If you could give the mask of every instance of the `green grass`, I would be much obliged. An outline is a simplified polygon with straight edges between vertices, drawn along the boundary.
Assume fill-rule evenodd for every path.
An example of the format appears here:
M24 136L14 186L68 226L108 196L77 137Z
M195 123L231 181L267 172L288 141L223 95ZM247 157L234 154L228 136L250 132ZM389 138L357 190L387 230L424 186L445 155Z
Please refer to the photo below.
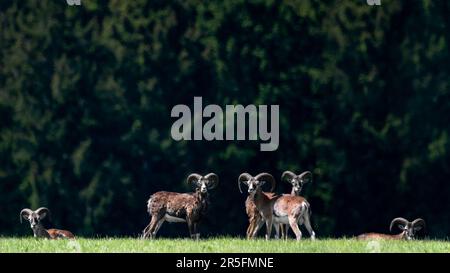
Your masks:
M0 238L0 253L11 252L72 252L103 253L130 252L137 253L146 252L153 253L172 252L183 253L195 252L222 253L220 252L233 253L246 252L253 253L299 253L304 252L323 253L333 253L388 252L417 252L421 253L438 252L450 253L450 241L421 240L411 241L359 241L351 239L320 239L313 241L306 239L299 242L292 240L285 241L277 240L266 241L261 239L249 241L240 238L224 237L195 241L188 239L168 239L142 240L134 238L107 238L101 239L79 238L75 241L63 240L48 240L29 238Z

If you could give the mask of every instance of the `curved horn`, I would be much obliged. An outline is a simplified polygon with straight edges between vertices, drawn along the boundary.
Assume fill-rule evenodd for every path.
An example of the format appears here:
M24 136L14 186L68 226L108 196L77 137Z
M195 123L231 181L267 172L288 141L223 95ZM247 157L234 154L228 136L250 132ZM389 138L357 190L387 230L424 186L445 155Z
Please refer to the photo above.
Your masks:
M312 173L310 171L306 171L302 173L298 176L298 179L302 182L300 183L304 184L308 183L312 181Z
M413 227L418 226L422 226L424 229L426 226L425 221L423 219L419 218L415 219L412 223L412 225Z
M404 218L400 217L397 218L393 219L390 225L390 231L392 231L392 229L395 224L404 224L405 226L410 222Z
M217 175L214 173L210 173L206 175L205 178L206 179L208 180L208 184L207 185L209 189L213 189L217 187L219 183L219 179Z
M48 215L50 215L50 211L49 209L45 207L40 207L42 208L39 208L34 212L39 215L41 219L45 218Z
M187 180L188 185L189 185L193 184L191 183L195 181L195 182L199 181L202 177L202 176L196 173L193 173L188 176L186 182Z
M261 181L266 181L271 183L271 188L270 192L273 192L275 188L276 184L276 182L274 178L271 174L267 173L261 173L256 176L255 177L256 180Z
M291 183L292 179L296 177L295 173L294 173L290 171L284 171L281 177L282 182L284 180L285 180L290 183Z
M249 173L243 173L239 176L238 181L238 185L240 193L242 193L241 184L241 183L245 183L243 184L247 185L247 181L248 181L253 178Z
M31 214L32 214L33 211L31 209L27 208L23 209L20 213L20 223L22 223L22 218L26 219L25 216L27 216Z

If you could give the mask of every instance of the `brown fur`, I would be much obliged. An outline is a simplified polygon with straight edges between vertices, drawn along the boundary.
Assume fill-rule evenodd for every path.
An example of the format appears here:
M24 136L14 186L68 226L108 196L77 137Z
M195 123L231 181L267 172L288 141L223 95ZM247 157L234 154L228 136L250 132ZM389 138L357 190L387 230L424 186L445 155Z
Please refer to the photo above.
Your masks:
M198 190L194 193L178 193L172 192L162 191L156 193L151 196L151 201L148 207L148 211L152 216L155 215L157 216L162 214L162 216L167 213L168 214L175 217L182 218L190 217L193 222L197 222L201 220L202 214L204 212L206 212L208 203L207 200L207 194L201 194Z
M258 187L255 192L249 195L249 196L253 201L257 209L262 213L259 214L263 217L262 218L266 224L267 231L266 234L266 238L267 240L270 236L272 228L272 221L273 205L276 200L280 197L279 195L269 196L267 194L263 193L260 187Z
M206 213L208 205L208 193L202 193L198 190L193 193L181 193L162 191L156 193L151 196L148 205L148 212L152 217L150 223L144 231L144 238L150 237L150 238L155 236L158 229L158 223L163 220L166 214L175 217L185 219L187 223L191 237L197 234L197 227L202 218Z
M74 239L75 237L70 231L57 229L47 229L47 231L50 237L50 239L58 239L63 238Z
M377 233L368 233L362 234L358 236L357 237L358 240L375 240L379 239L390 240L399 240L404 239L404 232L402 232L402 233L394 235L385 234Z
M263 224L263 220L260 211L258 210L254 201L254 197L253 197L249 195L246 200L245 202L246 212L248 216L249 220L249 225L247 229L246 235L247 239L250 239L256 237L257 229ZM263 192L263 194L267 196L267 198L271 199L277 196L273 193L269 192Z
M278 209L284 211L288 212L289 215L297 216L299 212L297 209L297 205L296 207L295 204L304 203L302 202L307 202L305 198L300 196L296 196L285 194L283 194L283 198L282 198L278 200L276 205Z
M313 240L316 236L311 228L309 220L309 204L306 199L300 196L294 196L286 194L282 195L277 195L271 198L261 193L261 191L259 187L254 194L254 201L257 208L262 212L262 216L266 222L267 233L266 238L270 237L273 220L273 215L280 216L282 215L276 215L281 212L286 213L289 220L289 225L293 230L296 235L296 239L300 241L301 235L298 225L299 220L304 217L307 227ZM306 204L308 211L304 212L308 214L302 216L302 207ZM276 224L274 228L278 228L283 225ZM276 233L278 234L278 230Z
M293 198L295 199L289 198L283 198L278 201L279 202L277 206L285 211L292 207L288 205L291 203L296 202L295 200L301 200L299 199ZM281 234L281 238L282 238L286 240L288 239L288 234L290 226L289 224L280 224ZM305 202L309 204L305 198L297 195L296 194L293 188L290 195L286 194L283 194L283 196L300 197L302 202ZM310 213L310 210L308 210L308 213Z

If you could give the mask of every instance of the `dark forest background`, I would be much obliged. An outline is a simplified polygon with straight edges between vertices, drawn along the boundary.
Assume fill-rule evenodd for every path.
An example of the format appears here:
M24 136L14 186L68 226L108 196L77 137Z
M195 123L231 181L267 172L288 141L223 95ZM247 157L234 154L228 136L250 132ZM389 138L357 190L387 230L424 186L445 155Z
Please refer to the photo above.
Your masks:
M450 233L450 15L450 1L382 1L381 6L368 6L365 1L279 0L249 1L147 1L141 0L83 1L81 6L69 7L65 1L43 0L1 0L0 9L0 235L31 235L28 224L19 224L19 213L22 208L46 206L52 211L52 220L45 225L68 229L82 236L137 236L149 221L145 204L151 193L161 190L191 191L184 181L190 172L216 172L220 178L220 186L212 192L210 213L200 228L203 235L244 235L247 224L244 203L246 195L238 192L237 178L241 172L271 172L278 180L284 170L313 172L315 180L304 188L303 194L311 202L313 214L312 221L318 237L351 236L367 231L387 232L390 221L396 216L425 218L429 237L446 238ZM176 119L169 117L172 106L182 103L192 106L194 96L202 96L204 104L280 104L280 146L275 152L260 152L257 141L173 141L169 130ZM186 236L188 232L185 224L163 224L161 236ZM288 183L278 183L276 192L290 192Z

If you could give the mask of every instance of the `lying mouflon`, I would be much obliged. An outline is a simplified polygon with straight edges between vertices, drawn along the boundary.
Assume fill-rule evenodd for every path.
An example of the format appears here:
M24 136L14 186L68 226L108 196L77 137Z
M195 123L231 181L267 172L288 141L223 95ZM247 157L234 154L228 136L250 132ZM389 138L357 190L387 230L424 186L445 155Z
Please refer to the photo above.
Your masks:
M49 209L45 208L46 207L42 207L34 211L28 208L23 209L20 213L20 220L22 223L22 218L29 221L32 231L33 229L34 237L38 238L55 239L66 238L70 239L74 239L75 237L70 231L57 229L45 229L40 221L43 219L50 213Z

